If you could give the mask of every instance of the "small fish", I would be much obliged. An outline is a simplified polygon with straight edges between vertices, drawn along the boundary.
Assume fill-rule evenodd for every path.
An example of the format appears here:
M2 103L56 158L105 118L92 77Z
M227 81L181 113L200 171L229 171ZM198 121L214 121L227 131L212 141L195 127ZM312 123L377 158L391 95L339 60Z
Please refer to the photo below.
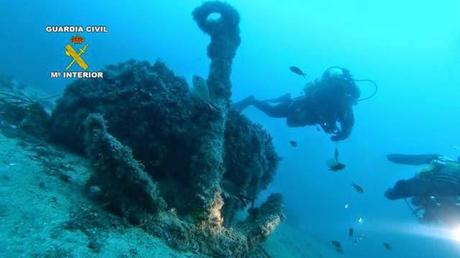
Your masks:
M194 75L192 81L193 87L191 92L193 97L194 97L204 102L211 111L215 111L219 109L213 104L211 99L207 82L204 78Z
M384 242L383 245L385 249L389 251L392 250L392 246L387 242Z
M306 78L306 75L299 67L295 66L290 66L289 68L291 72L292 72L305 78Z
M207 81L203 78L195 75L194 77L193 75L192 84L193 86L192 91L192 95L206 102L210 102L211 101L210 99L209 90L207 85Z
M331 241L331 243L335 248L339 248L342 249L342 244L338 241L335 240Z
M351 238L354 236L354 230L351 226L348 231L348 235L350 239Z
M330 160L327 162L327 166L328 166L330 171L337 172L342 170L345 169L346 165L340 162L339 161L339 152L337 146L336 147L334 151L334 158Z
M298 145L296 141L294 140L290 140L289 143L292 147L297 147Z
M332 160L328 162L327 165L328 166L330 171L337 172L338 172L346 168L346 165L342 163L336 161L336 160Z
M344 250L341 248L335 248L336 252L343 255L344 254Z
M359 185L355 183L353 183L352 186L357 193L363 194L364 192L364 188Z

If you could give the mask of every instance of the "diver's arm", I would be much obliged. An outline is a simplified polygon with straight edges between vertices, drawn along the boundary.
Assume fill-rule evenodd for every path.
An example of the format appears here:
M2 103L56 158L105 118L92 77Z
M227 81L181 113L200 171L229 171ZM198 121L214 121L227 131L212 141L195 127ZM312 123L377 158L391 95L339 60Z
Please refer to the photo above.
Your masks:
M338 121L340 124L340 130L335 134L331 136L331 140L334 141L339 141L344 140L349 137L350 134L354 125L354 116L352 107L349 107L348 109L339 116Z

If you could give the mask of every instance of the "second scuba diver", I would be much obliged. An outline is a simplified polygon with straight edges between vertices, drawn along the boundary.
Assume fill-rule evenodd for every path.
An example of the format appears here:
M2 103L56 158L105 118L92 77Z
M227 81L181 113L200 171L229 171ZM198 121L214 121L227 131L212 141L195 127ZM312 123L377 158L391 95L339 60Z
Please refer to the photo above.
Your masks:
M457 218L460 213L460 164L458 160L451 159L437 154L415 155L393 154L386 156L389 160L397 164L416 165L422 165L427 164L428 166L411 178L397 181L394 186L386 190L385 197L391 200L408 199L407 204L419 220L423 222L432 222L457 223Z

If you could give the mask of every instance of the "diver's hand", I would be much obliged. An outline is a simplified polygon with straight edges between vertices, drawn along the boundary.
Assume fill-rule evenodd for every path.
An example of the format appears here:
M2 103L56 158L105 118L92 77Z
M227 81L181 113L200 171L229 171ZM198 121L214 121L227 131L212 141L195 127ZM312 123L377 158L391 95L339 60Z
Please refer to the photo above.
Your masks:
M352 129L354 125L354 116L352 108L350 107L347 111L342 113L339 117L338 122L340 125L340 129L331 136L331 140L334 141L341 141L346 139L350 136Z
M339 132L340 133L333 134L330 138L331 140L335 142L344 140L350 135L345 135Z
M333 142L342 141L346 139L350 136L352 129L353 125L352 124L348 124L340 123L340 129L334 132L330 138Z
M325 123L320 123L320 125L324 132L328 134L332 134L338 132L339 129L335 123L331 123L323 122Z
M334 123L321 123L320 125L325 133L333 135L329 138L333 141L337 141L344 140L347 136L344 135L342 130Z

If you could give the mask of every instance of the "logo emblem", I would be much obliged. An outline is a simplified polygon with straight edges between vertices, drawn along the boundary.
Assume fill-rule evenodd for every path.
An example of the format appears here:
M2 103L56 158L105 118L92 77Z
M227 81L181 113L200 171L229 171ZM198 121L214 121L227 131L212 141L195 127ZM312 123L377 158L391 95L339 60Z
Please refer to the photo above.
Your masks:
M71 62L67 65L66 70L68 70L76 63L81 69L86 70L88 69L88 65L81 56L87 51L88 45L86 45L79 49L78 54L77 52L72 46L71 44L67 44L65 47L65 54L70 57L72 58ZM83 37L79 36L75 36L71 38L71 42L75 44L80 44L84 41Z
M80 44L84 42L84 38L81 36L79 35L78 35L71 37L71 40L70 41L75 44Z
M86 55L89 47L86 34L82 33L88 33L88 35L108 33L107 27L102 25L96 25L80 26L76 25L62 26L56 25L54 26L45 26L45 32L54 34L63 33L72 33L67 37L67 42L62 44L64 47L64 53L57 53L61 55L65 54L67 56L64 60L62 70L58 70L50 71L50 78L55 79L59 78L68 79L100 79L104 78L104 72L102 71L94 70L90 68L88 62L91 62L91 56Z

